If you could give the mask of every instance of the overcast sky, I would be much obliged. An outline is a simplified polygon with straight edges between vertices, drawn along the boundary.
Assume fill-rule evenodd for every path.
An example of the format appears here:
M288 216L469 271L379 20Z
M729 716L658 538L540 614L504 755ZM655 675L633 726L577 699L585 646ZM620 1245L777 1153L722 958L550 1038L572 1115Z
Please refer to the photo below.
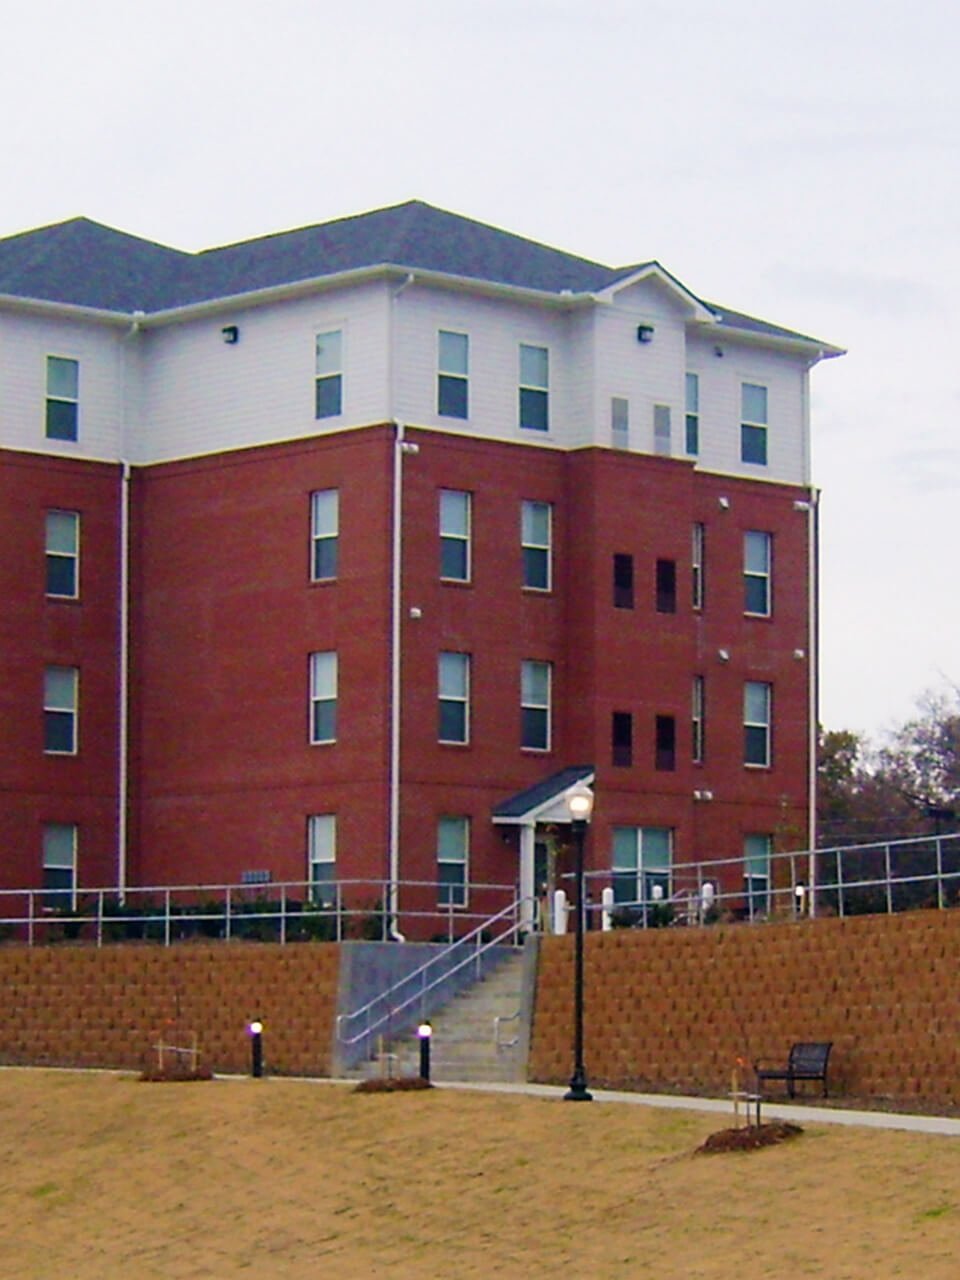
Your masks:
M817 367L812 376L816 482L822 487L822 719L829 728L858 728L874 736L908 715L922 690L960 679L960 600L955 533L960 492L955 298L960 266L960 7L948 0L812 0L790 7L773 0L596 0L358 0L336 5L320 0L162 0L147 8L118 0L15 0L5 10L0 98L0 236L80 214L180 248L197 249L417 198L613 265L656 258L698 295L847 347L850 354Z

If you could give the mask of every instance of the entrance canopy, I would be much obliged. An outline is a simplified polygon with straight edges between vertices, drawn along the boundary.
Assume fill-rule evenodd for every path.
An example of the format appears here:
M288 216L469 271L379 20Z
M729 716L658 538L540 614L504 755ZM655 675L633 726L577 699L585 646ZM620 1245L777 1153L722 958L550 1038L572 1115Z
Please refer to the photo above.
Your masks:
M493 808L492 815L493 824L531 827L539 823L570 822L570 816L566 803L568 795L578 786L592 786L596 772L593 765L578 765L568 767L553 774L542 781L516 794Z

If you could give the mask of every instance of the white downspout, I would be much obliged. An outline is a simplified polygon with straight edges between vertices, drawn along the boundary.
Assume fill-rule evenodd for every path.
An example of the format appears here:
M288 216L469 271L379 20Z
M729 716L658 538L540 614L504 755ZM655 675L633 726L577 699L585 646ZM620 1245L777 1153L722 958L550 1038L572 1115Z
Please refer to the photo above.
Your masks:
M117 891L120 902L124 901L128 878L129 724L129 651L130 575L130 489L131 467L128 460L121 458L120 524L119 531L119 637L118 682L117 847ZM138 310L132 314L130 327L125 336L130 338L139 336L144 313ZM129 415L129 398L128 394L125 417Z
M809 915L816 916L816 888L818 824L817 819L817 800L819 723L819 492L811 485L809 492L808 535L808 616L809 636L808 640L809 658L808 664L809 776L809 846L808 889Z

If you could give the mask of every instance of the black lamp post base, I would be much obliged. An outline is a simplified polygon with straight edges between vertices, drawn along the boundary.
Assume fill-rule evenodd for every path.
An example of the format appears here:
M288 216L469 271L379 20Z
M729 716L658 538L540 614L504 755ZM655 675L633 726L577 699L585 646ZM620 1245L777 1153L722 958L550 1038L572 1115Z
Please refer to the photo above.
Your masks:
M593 1100L592 1094L588 1091L586 1076L581 1070L576 1071L571 1079L568 1091L564 1096L563 1100L568 1101L579 1101L588 1102Z

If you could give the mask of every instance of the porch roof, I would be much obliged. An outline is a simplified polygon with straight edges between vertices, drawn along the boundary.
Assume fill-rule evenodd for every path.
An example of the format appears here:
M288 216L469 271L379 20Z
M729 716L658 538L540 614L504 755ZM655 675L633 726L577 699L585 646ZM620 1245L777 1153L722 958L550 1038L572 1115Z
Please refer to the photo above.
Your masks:
M562 769L530 787L518 792L492 809L492 822L502 824L528 825L541 818L564 821L564 815L549 813L568 792L578 784L590 785L594 782L595 769L593 765L576 765Z

